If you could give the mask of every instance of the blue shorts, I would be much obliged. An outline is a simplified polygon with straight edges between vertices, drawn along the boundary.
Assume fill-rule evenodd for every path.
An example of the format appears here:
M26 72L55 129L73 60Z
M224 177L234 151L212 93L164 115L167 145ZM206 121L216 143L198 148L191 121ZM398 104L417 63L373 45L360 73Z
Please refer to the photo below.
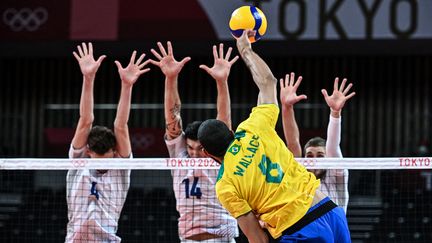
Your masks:
M335 242L340 243L344 243L351 242L349 230L346 217L344 210L340 207L335 207L330 211L321 216L298 231L294 233L289 235L285 234L280 237L280 243L308 242L319 243L331 243ZM321 201L317 204L310 208L307 213L308 213L330 200L327 196L326 198Z

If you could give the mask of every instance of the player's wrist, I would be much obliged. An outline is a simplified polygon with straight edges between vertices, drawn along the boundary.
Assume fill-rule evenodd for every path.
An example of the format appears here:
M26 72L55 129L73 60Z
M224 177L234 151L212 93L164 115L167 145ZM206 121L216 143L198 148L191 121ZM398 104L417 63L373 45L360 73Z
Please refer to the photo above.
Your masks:
M88 77L95 77L96 73L94 72L90 72L92 73L83 73L83 76Z
M282 103L282 107L285 109L292 110L290 109L294 109L294 104L288 103Z
M241 56L244 57L246 55L251 53L252 51L252 49L250 45L238 45L238 49Z
M228 85L228 78L218 78L216 79L215 77L216 85L220 87L224 87Z
M331 116L335 118L339 118L341 115L341 110L335 110L331 108L330 107L330 112Z

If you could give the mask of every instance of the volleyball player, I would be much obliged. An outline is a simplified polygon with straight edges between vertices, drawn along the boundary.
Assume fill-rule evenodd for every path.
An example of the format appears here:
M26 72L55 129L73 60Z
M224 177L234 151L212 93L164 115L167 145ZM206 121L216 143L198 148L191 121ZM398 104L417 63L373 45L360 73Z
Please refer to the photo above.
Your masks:
M281 237L279 242L350 242L349 232L344 211L334 203L319 190L319 180L294 159L293 155L276 133L275 128L279 112L276 87L276 80L268 66L252 49L248 36L253 35L254 31L245 31L237 41L237 48L242 58L251 72L254 81L259 89L258 104L252 111L248 119L241 123L234 134L224 123L213 119L204 121L199 128L198 137L206 153L221 163L218 179L216 185L216 192L219 200L226 209L234 216L250 242L267 242L268 238L259 224L259 220L263 221L273 238Z
M218 171L213 169L189 170L176 169L171 171L173 179L173 187L176 199L176 206L180 216L178 220L179 234L181 242L235 242L234 237L238 236L238 230L237 223L219 203L216 197L214 187ZM167 41L167 49L158 41L159 52L150 50L159 61L150 60L153 64L159 67L165 76L165 97L164 101L166 126L165 141L171 158L202 158L206 157L197 138L197 132L201 122L195 121L188 125L184 132L180 115L181 107L181 102L178 92L178 76L183 67L191 58L187 57L179 62L175 60L171 43ZM215 79L218 93L217 100L217 118L231 128L230 100L227 82L231 66L238 60L237 56L230 60L232 48L229 48L225 56L223 44L219 44L219 51L213 46L214 65L210 68L205 65L199 66Z
M139 76L148 71L148 68L143 69L147 62L142 62L145 55L143 53L135 62L136 50L132 55L128 66L124 69L119 62L115 60L121 80L121 87L120 98L114 123L114 132L105 126L93 126L94 115L93 110L94 103L93 94L95 76L98 69L105 56L99 57L97 61L94 60L92 43L83 43L78 48L78 53L73 53L79 64L83 77L83 81L80 105L80 116L69 152L69 158L75 159L82 158L132 158L131 146L127 123L129 118L132 89ZM130 182L130 170L98 170L79 169L67 171L67 188L68 220L66 242L120 242L121 240L116 234L120 214L126 198Z
M330 116L327 131L327 141L320 137L315 137L309 140L304 147L305 157L311 158L324 157L332 157L343 158L340 147L341 133L341 113L346 101L355 95L355 92L349 93L352 83L345 87L347 80L343 79L342 83L339 87L339 79L335 78L333 92L330 97L325 89L321 91L327 104L330 109ZM302 99L306 99L305 95L297 95L296 91L302 80L301 75L295 82L295 75L292 73L285 76L285 81L280 80L280 98L282 106L282 118L284 129L284 134L288 148L292 151L295 157L301 157L302 155L299 137L299 130L295 119L293 106ZM344 169L336 169L330 170L316 169L311 170L320 181L320 190L330 197L334 201L343 208L346 213L349 198L348 187L348 170Z

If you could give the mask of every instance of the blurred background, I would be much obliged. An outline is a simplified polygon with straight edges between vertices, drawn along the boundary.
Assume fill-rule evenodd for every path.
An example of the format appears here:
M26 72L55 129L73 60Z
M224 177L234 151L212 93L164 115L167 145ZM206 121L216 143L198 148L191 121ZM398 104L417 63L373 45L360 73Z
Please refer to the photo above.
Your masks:
M120 90L120 81L114 61L126 62L133 50L147 54L146 58L154 58L150 51L158 41L172 41L177 60L189 55L192 59L184 68L179 79L179 91L183 106L182 112L183 124L215 117L216 87L211 77L197 66L201 64L213 65L212 46L219 43L236 48L228 27L229 17L233 10L242 5L254 5L262 9L268 20L267 32L262 39L253 45L254 50L267 62L276 77L280 78L291 71L304 77L299 92L309 97L296 106L296 117L300 130L302 146L310 137L326 135L329 112L320 91L324 88L331 92L334 77L347 78L357 95L346 104L342 114L342 151L345 157L389 157L430 156L432 132L431 126L432 32L432 1L424 0L277 0L248 1L238 0L141 1L125 0L1 0L0 8L0 158L32 157L43 158L50 157L65 158L79 117L79 103L82 81L79 66L71 54L79 43L92 41L96 56L107 55L96 76L95 89L95 123L112 127ZM400 212L405 211L408 203L423 205L424 195L431 195L431 171L414 170L409 172L350 171L351 212L365 215L364 208L382 211L369 211L373 220L369 223L356 222L355 215L351 215L350 227L354 233L358 232L356 240L376 242L392 241L401 242L423 241L432 235L416 231L419 227L408 227L407 220L401 220L408 232L402 237L396 228L381 224L385 220L398 222L400 215L392 211L388 217L382 209L386 203L396 201ZM163 139L164 129L163 103L164 77L158 68L151 66L152 70L140 78L133 91L132 108L129 125L135 157L168 157ZM26 195L45 190L53 195L64 189L64 172L28 171L0 171L2 197L15 200L2 200L7 207L25 208ZM233 128L248 117L250 110L256 103L258 90L243 62L239 60L232 68L229 81L231 95ZM149 193L158 187L142 189L138 181L146 172L134 172L132 186L142 193ZM172 195L169 172L160 174L165 179L163 189L170 199ZM420 227L431 227L429 215L426 224L422 223L427 213L417 206ZM0 205L0 228L8 226L11 214L2 213ZM398 191L396 200L384 193ZM283 136L280 120L276 129ZM402 186L407 194L399 195ZM53 181L45 181L50 176Z

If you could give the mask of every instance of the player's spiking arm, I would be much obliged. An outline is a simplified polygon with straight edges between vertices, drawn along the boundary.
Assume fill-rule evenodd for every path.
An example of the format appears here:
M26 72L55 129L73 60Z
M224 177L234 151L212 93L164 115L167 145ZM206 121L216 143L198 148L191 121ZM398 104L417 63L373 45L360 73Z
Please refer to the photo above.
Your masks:
M93 47L92 43L83 43L77 46L78 52L79 53L73 52L74 56L79 63L80 69L83 75L83 82L80 101L80 116L76 130L72 142L72 146L77 149L82 148L87 144L87 139L94 120L93 108L94 106L94 100L93 96L94 82L97 70L102 62L106 57L105 55L100 56L96 62L93 56Z
M114 124L114 131L116 138L117 142L117 146L116 150L119 156L125 158L130 156L131 152L131 146L128 127L128 122L130 111L132 91L133 86L139 77L141 75L149 71L151 69L147 68L143 69L149 62L148 60L144 62L143 61L145 54L142 54L135 62L136 54L135 50L132 55L129 63L127 67L123 68L119 61L115 61L121 80L121 90L120 97L118 105L117 112Z
M254 35L255 31L249 30L245 30L241 37L237 39L237 47L239 52L241 56L251 73L255 83L259 89L258 104L278 104L277 98L276 85L277 81L267 64L252 50L250 41L248 37Z
M180 115L181 107L181 101L178 92L178 78L179 74L183 67L190 59L190 57L186 57L179 62L175 60L172 45L170 41L168 41L167 44L168 53L160 42L157 43L160 53L151 48L151 51L158 60L159 61L150 60L151 63L159 67L165 76L164 108L165 119L166 125L166 136L169 141L181 135L182 131L182 120Z
M229 61L232 50L231 46L224 57L224 47L222 43L219 46L219 53L218 53L216 45L213 46L214 65L211 68L205 65L200 65L200 68L204 70L211 76L215 79L217 88L217 115L216 119L223 121L227 125L229 129L232 129L231 118L231 105L229 91L228 83L228 79L231 67L238 59L240 57L236 56L231 60Z
M254 31L246 30L241 37L237 39L237 47L241 56L251 73L254 81L259 89L258 104L277 104L276 80L267 64L252 50L250 41L248 37L254 34ZM268 242L268 237L262 229L257 218L251 210L249 212L237 218L237 221L241 229L250 242Z
M298 88L302 80L301 76L298 77L297 81L295 81L295 75L292 71L291 74L285 76L285 81L282 79L280 79L280 97L282 108L282 120L284 133L286 142L288 149L292 152L295 157L301 157L302 153L302 149L300 144L299 131L295 118L294 110L293 105L302 100L307 98L305 94L299 95L296 94Z

